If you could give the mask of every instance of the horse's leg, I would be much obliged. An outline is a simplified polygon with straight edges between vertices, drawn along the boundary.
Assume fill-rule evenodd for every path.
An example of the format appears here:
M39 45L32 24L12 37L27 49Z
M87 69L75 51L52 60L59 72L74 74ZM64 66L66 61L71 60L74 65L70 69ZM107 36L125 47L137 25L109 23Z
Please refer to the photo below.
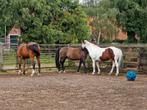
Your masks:
M64 62L62 61L60 61L61 69L59 69L59 73L63 73L62 72L64 69Z
M96 63L98 71L98 74L100 74L100 70L99 63L98 60Z
M35 68L34 57L30 58L31 60L32 68L32 72L31 76L33 76L35 72Z
M63 65L62 67L63 61L61 59L59 62L59 67L58 72L61 73L62 73L63 70L62 69Z
M25 70L25 74L28 73L29 67L29 63L27 62L29 62L27 58L25 61L25 63L27 66L27 68Z
M26 61L27 60L23 59L23 73L25 76L25 67Z
M95 60L92 60L93 71L92 73L94 76L95 72Z
M18 69L18 74L21 74L22 73L21 68L22 58L20 57L18 57L18 66L19 64Z
M115 62L113 60L112 62L112 67L109 73L111 75L113 71L115 66Z
M60 58L59 62L58 73L61 73L62 71L62 62Z
M87 70L84 59L82 62L83 62L84 70L85 74L87 72L86 68Z
M62 70L65 74L65 72L64 62L64 60L62 63Z
M61 62L62 71L65 73L65 70L64 63L66 59L63 59Z
M79 65L77 71L78 73L81 67L82 60L79 61Z
M115 59L116 71L116 76L118 76L119 72L119 65L116 57Z
M59 59L58 71L58 73L61 73L61 60Z
M37 58L38 68L38 75L40 75L40 57L38 56L39 57L35 57Z

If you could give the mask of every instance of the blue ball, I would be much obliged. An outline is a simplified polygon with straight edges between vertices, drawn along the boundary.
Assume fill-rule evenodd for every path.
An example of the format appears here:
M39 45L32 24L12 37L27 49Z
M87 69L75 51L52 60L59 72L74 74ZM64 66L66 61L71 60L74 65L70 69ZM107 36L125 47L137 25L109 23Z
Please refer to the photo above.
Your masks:
M136 78L136 72L132 70L131 70L126 73L126 77L128 81L134 81Z

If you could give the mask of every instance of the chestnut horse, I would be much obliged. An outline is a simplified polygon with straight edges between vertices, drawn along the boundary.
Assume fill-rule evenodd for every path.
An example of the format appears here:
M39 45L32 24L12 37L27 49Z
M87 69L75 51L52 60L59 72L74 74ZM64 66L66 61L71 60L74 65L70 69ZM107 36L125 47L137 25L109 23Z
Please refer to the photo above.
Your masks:
M100 74L99 62L102 61L112 60L112 67L110 72L109 73L110 75L113 71L115 66L116 66L116 76L118 76L119 72L119 68L122 58L123 55L121 49L114 47L110 46L112 47L101 48L98 46L86 40L85 39L83 43L82 41L82 48L86 48L88 52L90 57L91 57L93 64L92 63L93 69L93 73L91 74L95 74L95 63L97 64L98 70L98 74Z
M85 59L86 59L88 53L86 49L82 49L81 47L61 47L63 48L58 48L56 52L55 63L56 61L56 67L57 67L59 72L63 72L62 71L64 72L65 66L64 68L64 63L66 59L75 60L79 60L79 66L77 70L77 72L79 72L82 62L84 67L84 72L86 73ZM60 69L61 66L61 71Z
M40 72L40 49L39 44L38 44L34 42L29 42L31 43L23 43L18 46L17 53L18 62L19 68L18 67L19 71L18 69L18 74L23 73L25 76L25 61L26 59L30 59L31 60L32 68L32 72L31 76L33 76L35 72L35 65L34 58L36 57L38 65L38 76ZM23 59L24 63L23 61L24 65L23 66L23 72L21 69L21 64Z

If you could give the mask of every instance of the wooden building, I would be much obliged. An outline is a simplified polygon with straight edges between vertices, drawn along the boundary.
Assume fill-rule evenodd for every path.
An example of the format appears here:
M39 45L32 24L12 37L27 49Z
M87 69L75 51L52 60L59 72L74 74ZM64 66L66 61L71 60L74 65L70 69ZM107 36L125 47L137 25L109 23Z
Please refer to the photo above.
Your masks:
M13 27L5 38L5 44L7 48L10 48L11 45L17 43L18 36L22 35L21 34L21 32L20 28L19 28L15 26L13 26Z

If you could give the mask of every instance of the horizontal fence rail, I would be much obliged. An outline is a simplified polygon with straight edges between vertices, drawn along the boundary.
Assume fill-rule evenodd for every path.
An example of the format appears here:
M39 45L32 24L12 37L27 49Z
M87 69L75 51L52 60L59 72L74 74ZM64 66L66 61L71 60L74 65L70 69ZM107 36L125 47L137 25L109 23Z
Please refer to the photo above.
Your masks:
M123 69L127 69L126 70L130 68L133 69L138 69L139 65L139 63L143 62L143 66L141 65L143 68L144 69L145 69L147 64L147 60L145 55L141 57L139 53L140 53L140 50L145 49L147 52L147 44L138 44L124 45L113 44L109 45L100 45L100 47L115 46L121 49L122 49L124 55L123 60ZM80 47L80 44L71 44L73 45L67 44L40 44L41 50L41 68L55 68L55 53L58 47L71 46L76 47ZM8 48L4 45L0 45L0 69L8 70L12 70L17 69L17 59L16 54L17 48L17 44L11 44L10 48ZM78 65L78 61L72 62L74 61L67 60L65 64L65 66L69 67L70 64L71 69L72 68ZM86 61L88 62L87 65L88 67L92 67L91 61L89 57ZM107 62L101 64L101 68L105 68L108 65ZM28 64L30 68L30 62L28 59ZM74 66L71 67L71 65L72 65ZM144 66L145 64L145 68Z

